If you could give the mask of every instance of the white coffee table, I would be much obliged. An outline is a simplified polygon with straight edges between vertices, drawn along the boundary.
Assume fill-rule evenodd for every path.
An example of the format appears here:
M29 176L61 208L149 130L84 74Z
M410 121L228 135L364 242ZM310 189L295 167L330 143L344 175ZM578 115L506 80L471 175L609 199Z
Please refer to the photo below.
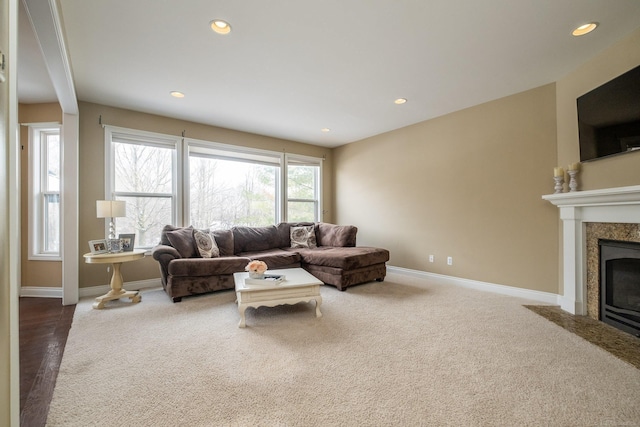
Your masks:
M316 317L322 317L320 307L322 300L320 293L320 287L323 283L302 268L269 270L267 274L280 274L286 276L286 280L278 284L260 285L246 285L244 279L249 277L247 272L234 273L235 288L239 312L241 318L238 326L243 329L246 325L245 312L248 307L256 307L265 306L272 307L285 304L293 304L315 300L316 304Z

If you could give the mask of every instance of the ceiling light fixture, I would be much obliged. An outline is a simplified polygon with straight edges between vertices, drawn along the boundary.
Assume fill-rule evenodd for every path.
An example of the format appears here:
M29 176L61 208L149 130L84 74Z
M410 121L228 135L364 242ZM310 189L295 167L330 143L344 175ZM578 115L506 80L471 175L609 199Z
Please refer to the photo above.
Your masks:
M184 93L183 93L179 91L172 91L170 92L171 96L172 96L176 98L183 98L185 97Z
M210 22L211 29L215 32L219 34L226 34L230 33L231 29L231 28L230 24L223 20L215 19Z
M407 102L407 99L403 98L399 98L394 101L395 104L399 105L403 104Z
M598 23L594 22L589 22L591 23L584 24L576 28L572 31L572 35L575 36L580 36L585 35L595 30L598 25Z
M327 133L330 132L330 129L328 128L323 128L322 127L321 132Z

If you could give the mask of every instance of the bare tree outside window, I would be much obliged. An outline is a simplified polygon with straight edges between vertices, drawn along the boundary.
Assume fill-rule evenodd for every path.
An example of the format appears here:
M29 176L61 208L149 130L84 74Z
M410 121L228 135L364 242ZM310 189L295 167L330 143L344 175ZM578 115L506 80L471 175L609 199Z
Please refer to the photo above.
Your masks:
M117 199L127 201L127 217L118 219L117 228L119 232L134 232L136 236L136 246L145 247L151 247L158 243L160 233L164 225L172 223L173 155L173 149L155 146L115 142L114 146L115 182L115 192Z
M227 229L236 225L261 226L272 224L276 221L276 177L279 172L280 167L237 160L230 160L201 156L190 156L190 222L194 227L204 229Z
M135 233L136 248L151 248L159 242L162 229L165 225L192 226L199 229L229 229L235 226L266 226L282 220L293 221L317 221L319 216L321 159L200 141L172 136L105 126L105 132L109 146L107 195L127 202L126 218L115 218L118 233Z
M295 222L312 222L317 220L317 205L318 201L317 188L318 172L319 166L313 165L303 165L289 164L287 172L288 182L288 192L287 215L288 221Z
M44 224L43 231L43 247L41 248L44 253L60 253L60 184L61 180L60 169L61 161L60 138L59 131L46 131L41 133L42 145L41 152L43 156L42 160L43 172L45 179L42 185L43 203L43 212L42 210Z

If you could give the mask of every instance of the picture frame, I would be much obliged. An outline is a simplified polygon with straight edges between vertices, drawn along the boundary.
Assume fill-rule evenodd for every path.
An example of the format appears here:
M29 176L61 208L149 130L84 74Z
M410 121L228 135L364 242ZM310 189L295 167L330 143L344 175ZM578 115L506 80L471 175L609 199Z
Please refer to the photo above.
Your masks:
M119 239L121 240L122 244L122 250L125 252L129 252L133 251L135 242L135 234L119 234Z
M117 253L122 252L122 242L120 238L116 238L114 239L106 239L107 243L108 251L110 253Z
M88 242L91 252L92 255L106 253L108 253L108 248L107 243L105 239L101 239L97 240L91 240Z

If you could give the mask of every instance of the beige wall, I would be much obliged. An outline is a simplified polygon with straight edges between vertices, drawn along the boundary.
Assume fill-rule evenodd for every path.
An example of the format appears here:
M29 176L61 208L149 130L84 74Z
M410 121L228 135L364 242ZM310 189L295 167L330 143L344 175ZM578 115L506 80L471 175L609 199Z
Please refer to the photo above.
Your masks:
M579 161L578 128L577 122L576 99L582 95L640 64L640 28L629 36L601 53L579 68L557 82L557 96L558 162L561 166ZM634 185L640 184L640 151L584 163L579 177L580 189L587 190Z
M323 184L324 212L324 221L331 222L333 219L330 193L332 186L332 149L209 126L153 115L89 103L80 102L80 144L79 237L80 253L88 252L88 240L104 238L104 220L96 218L95 201L104 198L104 131L98 120L101 116L103 124L173 135L182 135L183 130L186 137L215 142L318 157L325 157ZM125 282L159 278L158 262L147 256L143 261L122 265L122 272ZM110 280L105 266L86 264L81 261L79 275L80 288L106 284Z
M20 125L21 163L21 281L21 286L26 287L30 286L39 287L62 287L62 261L29 261L28 256L29 222L28 208L29 174L29 127ZM50 103L46 104L19 104L19 123L25 124L29 123L62 122L62 111L58 103Z
M558 289L557 209L540 198L553 191L553 168L556 162L555 84L541 87L337 148L334 153L336 219L341 224L351 223L359 227L358 244L380 246L391 250L390 265L486 282L555 293ZM453 256L453 266L446 265L446 256ZM428 262L429 253L435 255L435 263Z

